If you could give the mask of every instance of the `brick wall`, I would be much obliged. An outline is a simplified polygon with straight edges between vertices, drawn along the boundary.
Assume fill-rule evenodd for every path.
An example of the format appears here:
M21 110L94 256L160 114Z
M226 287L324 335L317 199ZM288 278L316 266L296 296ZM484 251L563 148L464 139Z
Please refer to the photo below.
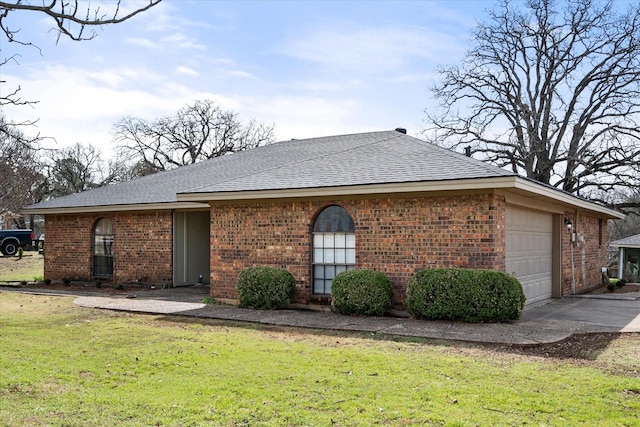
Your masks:
M485 194L480 195L436 197L392 198L322 201L281 201L215 205L211 208L211 271L212 297L236 299L235 284L238 273L245 268L252 266L269 266L286 268L295 276L298 286L296 302L304 303L312 300L311 275L311 232L314 218L324 207L334 204L344 207L354 219L356 239L356 268L369 268L384 272L391 279L395 292L395 306L403 307L406 284L417 269L428 267L456 267L504 269L504 234L505 206L504 199L498 196Z
M62 215L45 215L46 238L45 255L45 279L57 280L68 278L87 281L92 280L93 256L93 229L98 219L105 217L112 221L114 233L114 272L113 281L119 283L128 283L142 281L149 283L171 283L172 276L173 223L171 210L157 212Z
M569 212L565 212L565 218L570 219L573 225L571 230L584 238L581 240L576 236L576 242L571 242L570 233L563 229L562 238L562 296L568 296L573 294L573 280L575 280L575 294L583 293L601 284L601 268L607 266L607 251L608 237L607 220ZM573 266L572 263L572 250L573 252Z

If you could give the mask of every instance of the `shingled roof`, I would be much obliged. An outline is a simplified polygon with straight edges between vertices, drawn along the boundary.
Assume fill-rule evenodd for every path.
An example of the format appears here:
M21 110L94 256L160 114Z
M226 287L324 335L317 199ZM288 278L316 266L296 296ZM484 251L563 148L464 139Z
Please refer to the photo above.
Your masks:
M615 247L640 248L640 234L639 234L617 240L610 243L610 246Z
M204 206L205 201L220 199L235 199L289 196L295 192L295 196L339 194L347 187L352 194L366 194L385 186L382 192L413 191L415 186L441 182L457 182L466 189L469 181L482 182L477 188L494 188L495 181L502 179L504 187L514 187L524 179L511 172L396 131L375 132L285 141L154 174L129 181L55 199L24 208L24 213L81 212L140 209L181 208ZM532 182L525 185L539 189L543 187Z

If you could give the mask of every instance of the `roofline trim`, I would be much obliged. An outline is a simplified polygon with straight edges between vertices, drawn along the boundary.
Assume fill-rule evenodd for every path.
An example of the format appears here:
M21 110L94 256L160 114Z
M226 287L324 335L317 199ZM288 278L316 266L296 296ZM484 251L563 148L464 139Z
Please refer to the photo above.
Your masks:
M206 203L179 201L178 202L139 204L115 205L81 206L62 208L37 208L31 209L25 208L20 211L24 214L38 214L42 215L57 214L90 213L115 212L147 211L162 210L193 209L208 209L209 205Z
M614 210L534 182L518 176L500 176L498 177L452 180L392 183L308 188L267 190L259 190L220 192L185 192L177 194L177 200L185 202L197 202L271 199L334 196L342 196L426 192L471 190L512 189L534 194L576 208L602 214L612 218L623 219L624 215Z
M640 244L627 244L621 243L623 244L617 243L609 243L609 246L614 247L621 248L619 247L635 249L640 249Z

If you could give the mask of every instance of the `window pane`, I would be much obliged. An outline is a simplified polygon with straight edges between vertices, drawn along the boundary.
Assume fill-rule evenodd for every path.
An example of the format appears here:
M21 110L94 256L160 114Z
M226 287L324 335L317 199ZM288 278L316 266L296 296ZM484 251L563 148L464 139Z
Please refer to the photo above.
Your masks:
M335 263L340 264L344 264L346 261L346 253L345 255L346 250L344 249L335 249Z
M342 272L347 271L347 266L343 265L339 266L336 266L336 276Z
M314 267L314 277L317 279L324 279L324 266L322 265L317 265L315 266Z
M321 249L314 249L314 260L313 258L314 263L320 263L324 262L323 251L323 249L319 248Z
M113 238L110 236L95 236L95 255L112 255Z
M95 234L98 235L109 235L113 234L112 225L111 221L110 220L106 218L102 218L96 223L95 230Z
M334 234L332 233L325 233L324 236L323 246L326 248L331 248L335 247L334 244Z
M325 266L325 278L328 279L333 279L335 276L336 275L335 270L335 266Z
M313 243L314 247L322 247L323 245L323 237L324 239L323 233L315 233L313 238L314 242Z
M355 234L347 234L346 237L346 243L345 247L348 248L355 248Z
M314 282L314 287L313 292L316 294L324 294L324 283L325 281L321 279L315 279Z
M346 244L346 235L343 233L336 233L335 236L335 247L340 248L340 247L344 248Z
M355 249L347 249L346 252L346 258L345 262L348 264L355 264L356 262L356 253Z
M323 262L326 263L333 263L335 262L334 257L334 249L324 249L324 258Z
M346 210L339 206L329 206L322 211L317 218L314 227L314 231L319 232L354 232L354 224L352 219Z
M330 280L325 280L324 293L330 295L331 293L332 285L332 281Z

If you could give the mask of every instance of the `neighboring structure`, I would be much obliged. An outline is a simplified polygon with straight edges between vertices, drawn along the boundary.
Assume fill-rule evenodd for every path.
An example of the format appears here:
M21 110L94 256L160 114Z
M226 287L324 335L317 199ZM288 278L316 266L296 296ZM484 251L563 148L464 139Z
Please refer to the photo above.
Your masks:
M235 284L238 273L249 266L286 267L297 279L296 303L328 303L332 278L342 270L367 268L384 272L394 284L396 308L404 307L406 283L417 270L430 267L464 267L502 270L515 275L522 282L528 303L584 291L600 284L602 267L606 265L607 220L624 217L617 212L493 166L406 135L402 130L395 130L281 142L109 186L29 206L24 212L46 215L45 277L52 280L106 278L119 282L172 283L176 286L195 283L201 274L211 282L211 296L221 300L236 300Z
M618 278L627 280L629 282L639 282L640 252L640 234L631 236L611 242L610 246L618 249Z

